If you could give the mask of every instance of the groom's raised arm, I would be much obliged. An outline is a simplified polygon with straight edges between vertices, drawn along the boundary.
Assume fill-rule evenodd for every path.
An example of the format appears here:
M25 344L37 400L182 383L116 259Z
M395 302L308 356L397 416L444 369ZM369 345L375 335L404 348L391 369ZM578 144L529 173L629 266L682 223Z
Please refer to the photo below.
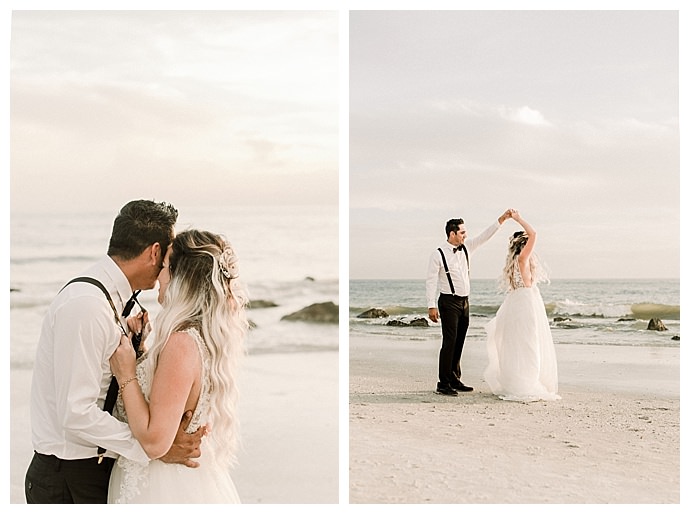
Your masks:
M493 237L503 223L512 216L513 209L507 209L494 223L477 236L465 241L465 245L469 251L473 251Z

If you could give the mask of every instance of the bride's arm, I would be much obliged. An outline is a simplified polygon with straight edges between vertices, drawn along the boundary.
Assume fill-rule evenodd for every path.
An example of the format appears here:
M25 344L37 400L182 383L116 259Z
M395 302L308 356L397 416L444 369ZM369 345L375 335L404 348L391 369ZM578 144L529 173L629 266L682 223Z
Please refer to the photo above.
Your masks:
M169 339L159 356L153 380L149 403L145 400L135 374L136 366L134 353L130 340L123 336L118 348L110 360L112 370L121 388L121 393L127 414L130 429L151 459L156 459L166 454L173 442L188 398L196 377L199 377L201 363L197 346L192 337L184 333L174 333Z
M522 226L528 237L527 242L521 251L518 257L518 262L523 281L527 287L531 287L533 282L533 278L531 273L530 258L536 243L536 232L530 224L524 220L518 212L514 210L512 218Z
M527 262L533 251L536 243L537 235L535 230L527 221L526 222L516 210L511 217L522 226L528 238L527 242L521 251L518 259L523 262Z

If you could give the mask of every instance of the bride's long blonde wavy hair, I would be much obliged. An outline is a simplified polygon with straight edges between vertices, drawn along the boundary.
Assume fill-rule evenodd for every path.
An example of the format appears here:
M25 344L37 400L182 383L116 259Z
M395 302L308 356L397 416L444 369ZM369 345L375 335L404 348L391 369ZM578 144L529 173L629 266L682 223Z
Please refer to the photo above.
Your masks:
M239 427L236 412L238 394L236 371L240 359L244 354L244 340L248 327L245 310L247 303L246 292L238 281L237 258L231 246L222 236L205 231L187 230L177 235L173 242L171 255L169 261L171 279L162 302L163 308L156 318L153 341L145 362L155 371L159 355L173 333L195 328L199 332L209 351L211 362L210 378L211 384L211 402L209 420L212 429L208 439L219 462L226 464L235 464L235 454L239 439L238 434Z
M516 280L517 275L519 271L519 264L518 257L528 240L528 236L524 231L514 232L509 241L509 247L503 271L499 281L499 289L504 292L512 290L518 287ZM544 282L549 282L548 273L545 266L541 261L537 254L533 251L529 259L529 265L533 284Z

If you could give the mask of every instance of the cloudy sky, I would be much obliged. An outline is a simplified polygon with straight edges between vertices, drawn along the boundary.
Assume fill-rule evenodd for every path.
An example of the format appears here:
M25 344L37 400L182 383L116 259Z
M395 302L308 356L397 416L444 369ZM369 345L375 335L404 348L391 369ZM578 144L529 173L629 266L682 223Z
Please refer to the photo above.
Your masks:
M11 210L16 211L104 206L114 211L133 197L154 198L182 206L238 204L260 205L317 204L338 205L339 116L338 12L204 11L14 11L11 15L10 87L11 143Z
M424 278L428 256L445 239L444 224L451 217L464 217L470 235L477 235L507 208L517 208L539 233L538 251L555 278L679 277L679 21L677 11L435 11L381 12L359 11L350 15L350 220L350 278ZM509 234L520 227L511 220L475 256L472 267L475 278L495 278L501 271Z

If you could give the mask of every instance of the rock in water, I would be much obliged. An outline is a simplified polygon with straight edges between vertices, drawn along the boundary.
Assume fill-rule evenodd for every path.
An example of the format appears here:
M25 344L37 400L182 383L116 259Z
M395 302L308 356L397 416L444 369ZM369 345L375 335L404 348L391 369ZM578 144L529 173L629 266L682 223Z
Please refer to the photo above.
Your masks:
M384 310L376 308L372 308L358 315L357 314L357 318L382 318L389 317L389 314Z
M419 326L428 327L429 325L428 321L424 318L416 318L408 323L401 320L395 319L387 322L386 325L389 326L402 326L406 327L415 326Z
M251 300L249 303L249 308L254 309L259 309L266 308L277 307L278 305L272 301L268 300Z
M649 323L647 329L649 330L664 331L668 330L663 323L659 318L652 318Z
M294 321L301 321L319 323L333 323L337 324L339 321L339 310L338 306L332 302L321 303L313 304L296 312L282 317L281 320Z

